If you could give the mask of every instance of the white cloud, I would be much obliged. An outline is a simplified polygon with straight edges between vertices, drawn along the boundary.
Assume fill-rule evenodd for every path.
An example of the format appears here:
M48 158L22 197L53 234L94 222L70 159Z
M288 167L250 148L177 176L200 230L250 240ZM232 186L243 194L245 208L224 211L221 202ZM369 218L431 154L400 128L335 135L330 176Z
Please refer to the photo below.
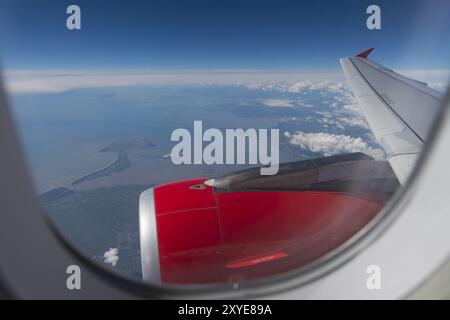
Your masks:
M358 117L341 117L340 119L339 117L339 122L345 126L346 125L360 127L365 129L369 129L369 127L367 123L364 118Z
M309 90L311 85L312 85L312 81L299 81L287 87L287 91L291 93L298 93L304 90Z
M322 125L325 130L338 129L344 131L351 127L358 127L370 131L368 124L360 107L357 102L349 85L344 81L332 80L334 81L322 80L315 81L309 80L302 80L289 85L285 83L270 83L270 90L277 90L283 92L296 93L300 94L304 91L308 91L315 90L327 94L332 94L332 98L325 103L331 108L323 110L322 108L314 111L315 116L311 119ZM317 133L310 133L298 132L294 134L285 131L284 136L289 139L291 144L299 145L302 148L314 152L320 152L327 155L350 152L364 152L376 158L384 158L384 152L380 149L371 148L366 141L374 144L376 140L369 137L364 141L360 138L356 138L346 135L341 134ZM265 101L267 105L274 106L294 107L293 99L269 99ZM262 86L258 89L267 90L268 87Z
M363 114L362 110L358 104L356 103L354 104L346 104L342 106L342 110L351 114L362 116L363 116Z
M373 149L364 141L360 137L355 138L347 135L339 134L332 134L323 132L315 133L307 133L300 131L295 132L297 133L291 134L285 131L284 135L290 140L290 144L298 146L303 149L311 152L322 153L326 156L332 156L330 155L358 152L362 152L375 158L379 159L384 157L384 152L379 149Z
M365 129L370 129L365 119L362 115L350 113L344 110L338 110L333 113L326 111L319 111L314 113L321 117L317 118L318 123L322 124L327 127L332 126L339 129L344 130L350 127L359 127Z
M104 263L110 264L114 267L119 259L118 254L118 249L116 248L110 248L109 250L105 252L103 256L104 260Z
M309 78L292 82L287 81L275 82L265 82L253 83L247 84L247 88L252 90L273 91L277 91L287 93L302 93L308 91L315 91L331 93L341 93L348 88L345 80L343 76L339 77L335 76L331 78L335 80L325 80L322 78L320 78L321 73L317 73L314 77Z
M271 107L287 107L291 108L298 107L312 107L312 105L305 103L300 100L279 99L263 99L259 101L263 104L263 105Z
M312 84L311 84L310 88L311 90L315 90L326 91L334 93L339 93L345 90L346 85L344 82L338 81L323 81L319 82L316 82Z

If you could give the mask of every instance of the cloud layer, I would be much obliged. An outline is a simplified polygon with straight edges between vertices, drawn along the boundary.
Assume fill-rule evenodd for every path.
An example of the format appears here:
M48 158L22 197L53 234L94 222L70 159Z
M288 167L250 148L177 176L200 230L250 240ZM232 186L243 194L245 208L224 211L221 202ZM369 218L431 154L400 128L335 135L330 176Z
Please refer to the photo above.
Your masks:
M78 89L136 86L157 85L236 85L259 86L262 82L265 87L271 83L278 84L285 81L292 83L298 80L307 80L321 81L328 79L343 80L343 75L341 71L321 72L280 72L229 70L198 70L178 72L168 71L113 72L97 71L68 71L61 70L57 71L12 71L3 73L6 87L11 94L46 93L55 93Z
M291 135L289 132L285 132L285 136L289 139L289 143L300 147L305 150L316 153L321 153L325 156L332 156L332 155L358 152L362 152L378 159L383 158L384 154L381 149L373 149L364 141L359 137L355 138L347 135L339 134L332 134L323 132L313 133L307 133L299 131Z
M89 88L136 86L171 84L233 85L246 85L249 89L269 91L275 90L284 92L297 93L306 90L328 90L332 92L339 92L344 84L345 78L341 70L327 71L296 71L292 72L255 70L203 70L169 71L139 70L112 72L114 71L70 70L41 70L37 71L4 71L4 81L9 92L14 94L35 93L57 93L76 89ZM399 72L412 78L430 83L432 87L440 89L447 87L450 70L400 70Z

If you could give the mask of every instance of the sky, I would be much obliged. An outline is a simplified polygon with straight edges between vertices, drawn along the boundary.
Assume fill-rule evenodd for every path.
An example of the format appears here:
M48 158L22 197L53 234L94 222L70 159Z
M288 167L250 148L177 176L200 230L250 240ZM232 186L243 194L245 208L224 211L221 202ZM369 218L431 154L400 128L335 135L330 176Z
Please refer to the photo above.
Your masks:
M394 1L356 0L275 1L255 0L238 1L194 0L177 1L167 0L158 1L76 0L67 1L63 0L49 1L2 0L0 4L0 60L4 70L106 70L110 71L131 70L196 70L200 69L241 70L336 70L340 68L338 59L343 56L353 55L370 47L376 47L373 58L382 64L399 69L450 69L450 32L450 4L449 0L398 0ZM366 8L371 4L380 5L382 16L382 30L368 30L366 26ZM66 7L71 4L80 5L82 30L69 31L66 27Z

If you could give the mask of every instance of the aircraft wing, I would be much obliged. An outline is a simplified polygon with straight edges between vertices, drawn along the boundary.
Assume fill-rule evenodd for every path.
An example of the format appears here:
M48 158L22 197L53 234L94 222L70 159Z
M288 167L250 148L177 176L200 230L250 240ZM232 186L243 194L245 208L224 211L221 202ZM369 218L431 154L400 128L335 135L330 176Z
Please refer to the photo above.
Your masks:
M367 58L374 49L369 49L354 57L347 57L340 59L343 70L362 110L376 138L387 154L387 159L400 182L404 183L420 154L423 145L426 140L440 105L441 97L440 93L428 87L426 83L420 82L401 75Z

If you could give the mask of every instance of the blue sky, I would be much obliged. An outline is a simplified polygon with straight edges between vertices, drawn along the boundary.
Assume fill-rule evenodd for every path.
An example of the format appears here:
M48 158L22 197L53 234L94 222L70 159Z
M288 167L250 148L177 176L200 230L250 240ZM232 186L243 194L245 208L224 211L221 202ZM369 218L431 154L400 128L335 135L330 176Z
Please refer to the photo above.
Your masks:
M190 0L176 1L109 1L92 0L86 1L42 0L38 1L2 0L0 7L0 57L4 69L14 70L77 69L109 70L142 69L178 70L187 69L234 69L301 70L339 69L338 58L356 53L369 47L375 47L374 59L393 68L408 69L450 69L450 32L444 33L450 29L450 0L398 0L392 1L356 0L276 1L253 0L241 1ZM82 31L70 31L65 28L66 9L69 4L78 4L82 11ZM382 10L382 31L371 31L366 28L366 7L371 4L378 4Z

